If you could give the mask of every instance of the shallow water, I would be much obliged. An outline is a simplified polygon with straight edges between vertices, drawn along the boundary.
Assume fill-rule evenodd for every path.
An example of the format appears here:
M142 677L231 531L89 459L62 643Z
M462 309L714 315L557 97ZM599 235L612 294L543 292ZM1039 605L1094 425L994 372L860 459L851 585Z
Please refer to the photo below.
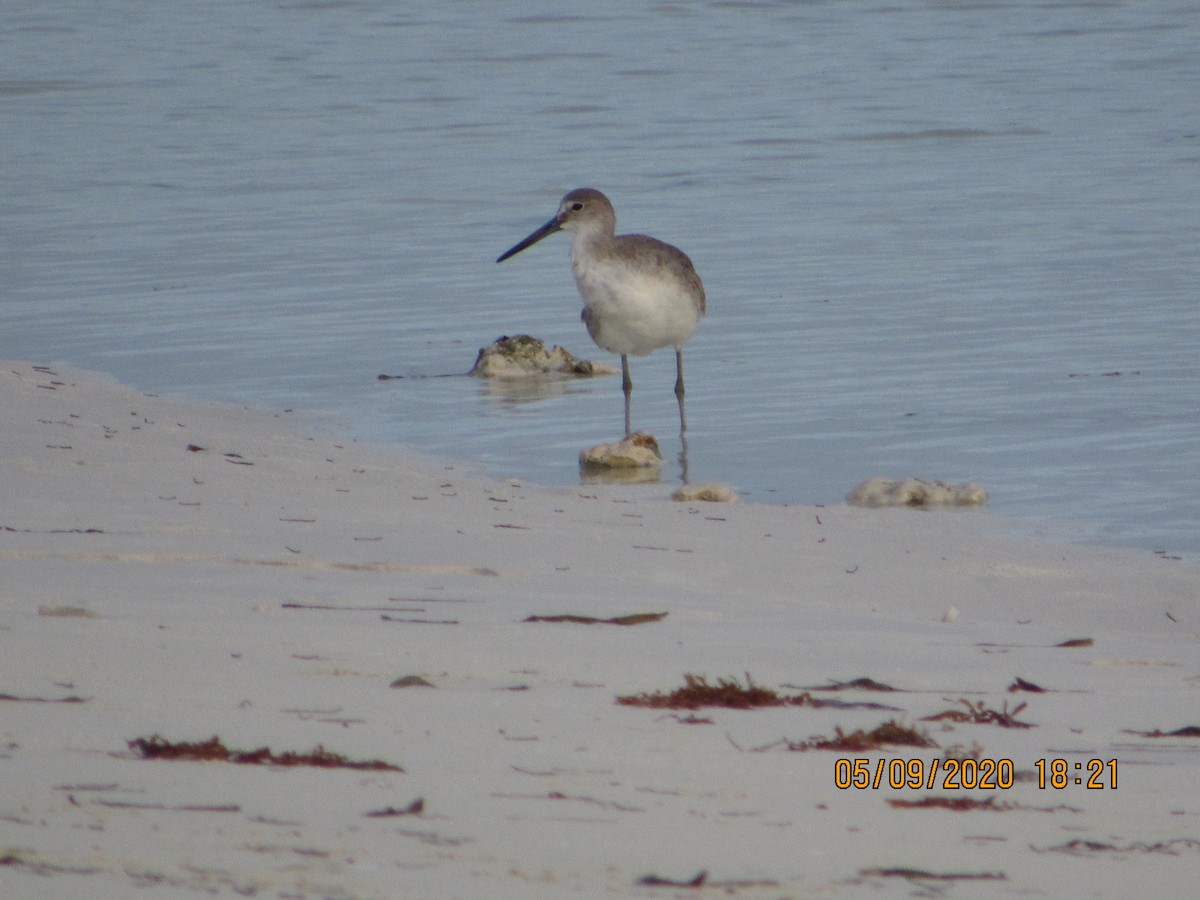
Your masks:
M531 333L599 360L582 327L561 236L496 267L495 257L549 217L567 188L595 185L614 200L623 230L647 232L686 249L706 282L710 312L687 349L689 478L732 482L748 500L833 504L869 474L982 481L994 514L1024 518L1038 534L1178 552L1200 552L1200 66L1200 9L1193 4L995 2L610 4L320 2L160 4L66 2L0 13L0 355L94 367L151 391L332 412L359 437L477 463L497 475L575 484L579 447L618 436L623 420L618 378L519 390L439 375L466 372L479 348L501 334ZM634 424L658 434L668 460L663 480L680 479L672 354L633 360Z

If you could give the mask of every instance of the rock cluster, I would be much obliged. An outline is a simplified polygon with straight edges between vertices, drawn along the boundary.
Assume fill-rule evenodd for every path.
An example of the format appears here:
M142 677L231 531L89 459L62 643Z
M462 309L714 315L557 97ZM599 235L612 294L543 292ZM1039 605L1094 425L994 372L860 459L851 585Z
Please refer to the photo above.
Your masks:
M585 468L640 468L658 466L662 460L657 441L652 435L642 432L636 432L615 443L595 445L580 451L580 465Z
M974 482L957 484L941 481L927 482L912 477L898 480L875 476L859 484L846 498L851 505L873 508L903 506L909 507L984 506L988 500L988 494L982 486Z
M534 376L557 375L581 377L616 374L618 369L607 365L579 359L562 347L555 345L547 349L544 341L527 335L501 336L489 346L480 349L474 365L468 374L486 378L513 379Z

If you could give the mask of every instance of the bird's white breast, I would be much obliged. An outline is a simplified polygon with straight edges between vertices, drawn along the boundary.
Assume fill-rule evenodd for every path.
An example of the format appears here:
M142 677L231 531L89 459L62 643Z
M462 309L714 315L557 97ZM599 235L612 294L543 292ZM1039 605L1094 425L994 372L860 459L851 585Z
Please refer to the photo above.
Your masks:
M608 256L597 258L573 242L571 254L572 269L585 307L585 322L594 341L604 349L617 354L646 355L659 348L672 345L679 347L690 338L698 323L700 312L684 281L669 268L633 264L618 257Z

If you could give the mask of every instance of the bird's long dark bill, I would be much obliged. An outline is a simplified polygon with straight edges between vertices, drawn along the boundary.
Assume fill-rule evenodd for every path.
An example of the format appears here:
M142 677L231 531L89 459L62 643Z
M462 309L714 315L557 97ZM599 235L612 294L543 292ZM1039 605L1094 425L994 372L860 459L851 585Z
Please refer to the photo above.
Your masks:
M513 256L546 237L560 230L560 226L557 218L551 220L497 258L497 264Z

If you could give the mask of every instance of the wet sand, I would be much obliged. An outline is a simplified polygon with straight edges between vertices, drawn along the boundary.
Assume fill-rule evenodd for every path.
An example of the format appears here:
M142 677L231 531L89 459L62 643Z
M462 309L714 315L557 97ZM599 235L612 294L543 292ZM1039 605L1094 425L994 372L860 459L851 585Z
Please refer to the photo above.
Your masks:
M457 468L340 440L297 415L151 397L91 373L5 362L0 371L0 894L13 897L234 896L357 898L635 896L844 897L875 896L1186 896L1200 877L1200 737L1186 731L1200 724L1200 570L1189 559L1006 538L986 514L690 503L611 484L552 489L476 477ZM737 682L732 699L762 686L793 702L756 708L637 706L616 698L673 693L691 675ZM223 749L270 752L255 761L146 759L137 741L157 736L172 746L218 737ZM823 750L820 742L889 723L929 743ZM956 789L990 774L996 788Z

